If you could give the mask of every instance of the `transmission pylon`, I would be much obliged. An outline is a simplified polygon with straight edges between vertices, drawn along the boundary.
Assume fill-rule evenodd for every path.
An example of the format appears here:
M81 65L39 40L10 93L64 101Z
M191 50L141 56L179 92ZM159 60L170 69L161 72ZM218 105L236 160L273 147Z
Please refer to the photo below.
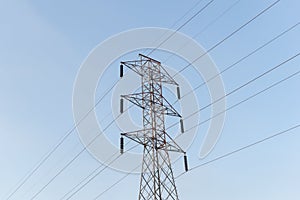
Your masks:
M169 84L177 86L177 95L179 99L180 97L179 85L168 73L162 66L160 62L142 54L139 54L139 59L137 60L121 62L120 67L120 77L123 77L123 68L125 66L141 76L141 91L136 93L125 95L121 95L120 104L120 111L123 112L123 104L124 98L142 109L143 117L143 129L136 131L124 133L121 133L120 146L121 153L124 153L124 137L126 137L142 145L143 145L143 156L141 177L140 181L139 200L178 200L178 195L176 187L169 154L169 151L184 153L185 170L188 171L186 152L181 149L180 147L166 131L165 126L165 115L175 116L180 118L181 132L183 132L183 123L181 116L171 104L163 97L163 84Z

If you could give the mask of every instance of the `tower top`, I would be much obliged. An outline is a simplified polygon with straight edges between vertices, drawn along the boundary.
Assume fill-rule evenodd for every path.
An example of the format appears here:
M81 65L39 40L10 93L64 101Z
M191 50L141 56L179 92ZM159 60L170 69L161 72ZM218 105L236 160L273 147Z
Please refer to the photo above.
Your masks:
M161 65L161 62L158 61L145 55L141 54L138 55L142 58L146 58L144 59L149 60L158 64Z

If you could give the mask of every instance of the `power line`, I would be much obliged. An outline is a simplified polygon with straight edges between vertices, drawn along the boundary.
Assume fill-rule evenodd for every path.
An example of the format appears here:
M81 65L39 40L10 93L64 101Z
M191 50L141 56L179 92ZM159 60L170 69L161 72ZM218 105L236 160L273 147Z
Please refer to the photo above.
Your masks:
M296 58L300 53L297 54L291 57L279 64L263 73L258 76L254 78L242 85L228 93L224 96L208 105L193 113L186 118L188 118L192 115L193 115L208 107L226 97L245 87L246 86L260 78L271 72L290 61ZM281 83L300 73L300 71L297 72L284 79L279 81L265 89L249 97L241 102L230 107L224 111L206 120L187 130L185 131L187 132L196 127L204 123L221 114L241 104L242 103L247 101L263 92L264 92ZM168 129L172 127L173 126L166 128Z
M300 127L300 123L299 125L293 127L281 132L263 139L234 151L218 157L194 167L190 168L188 172L195 169L208 164L229 156L233 154L260 143L288 132L299 127ZM257 96L286 81L294 77L299 74L300 74L300 70L280 80L260 91L252 95L245 99L230 107L224 111L224 112L228 111L237 106ZM99 198L99 197L103 195L118 184L127 177L136 169L141 165L138 165L138 166L131 171L132 172L127 173L117 181L114 183L104 191L100 193L97 197L92 200L95 200ZM198 124L195 126L199 126L206 122L210 120L212 118L210 118ZM186 173L184 172L179 175L174 179L176 179ZM212 116L213 119L213 117L217 117L219 114ZM185 132L192 130L190 129ZM182 136L183 135L179 135L178 137Z
M182 95L181 98L182 99L193 92L200 88L220 75L229 70L233 68L240 63L261 50L270 44L283 36L294 29L298 26L299 26L300 22L297 22L297 23L291 26L282 32L266 42L249 53L242 57L238 60L221 71L217 74L213 76L206 81L204 83L204 81L194 88ZM172 105L173 105L179 101L178 99L174 101ZM236 4L238 2L237 0ZM109 112L108 114L110 114Z
M197 113L206 108L217 102L226 97L232 94L253 82L271 72L289 61L290 61L298 56L299 56L300 53L299 53L294 56L293 56L279 64L263 73L260 75L252 79L241 86L228 93L224 96L208 105L193 113L186 118L188 118L196 113ZM284 81L299 73L299 72L296 73L276 83L264 90L254 95L256 96L261 93L267 90ZM210 119L206 120L187 130L185 131L187 132L192 129L199 125L204 123L210 120L212 118L208 118ZM223 112L217 114L219 115L235 107L240 104L241 104L241 102L237 104L231 107L230 107ZM255 96L250 96L252 97L246 99L245 101L249 100L249 99L254 97ZM172 127L173 126L166 128L168 129ZM78 191L83 188L82 186ZM92 179L96 177L94 175ZM128 110L130 107L127 108L127 109ZM215 117L217 116L212 116ZM243 100L242 102L244 102Z
M103 168L98 172L95 174L90 178L89 178L87 182L86 182L82 185L76 190L67 198L65 199L68 200L70 199L82 189L95 178L106 169L120 157L123 155L121 154L119 154L116 158L111 161ZM133 149L138 146L138 145L139 144L135 145L127 150L127 152L132 150Z
M266 141L282 135L287 133L291 131L300 127L300 124L298 124L294 126L279 132L275 134L265 138L257 141L248 145L235 150L225 154L217 157L213 159L198 165L193 167L189 169L189 172L203 166L205 166L212 163L222 159L230 156L237 153L252 147L257 145ZM180 177L186 173L188 172L184 172L184 173L179 174L175 179L179 178Z
M263 91L265 91L284 81L299 73L298 71L297 73L296 73L285 79L280 81L277 83L276 83L269 87L265 90ZM129 174L125 174L125 176L124 176L119 180L118 181L108 188L108 190L110 189L120 182L124 179L130 174L128 173ZM254 80L248 83L247 84L247 85L261 77L260 75L259 77L258 77ZM100 196L105 193L105 191L103 192L94 199L96 199ZM267 72L268 73L272 71L274 70L272 70ZM259 94L263 92L262 91L260 92L259 93ZM261 75L263 76L266 74ZM243 85L241 88L244 87ZM283 64L286 62L282 63ZM277 2L279 2L278 0ZM234 90L233 92L235 92ZM231 106L230 108L232 108Z
M183 98L206 84L217 77L230 69L231 69L252 55L256 53L260 50L267 46L278 39L286 34L295 28L300 24L300 22L297 22L297 23L293 25L276 36L262 45L258 47L249 53L238 60L221 71L217 74L208 79L205 83L203 80L203 82L182 96L181 98ZM177 102L179 100L175 100L177 101L173 103L173 104Z
M37 166L37 167L33 169L33 170L9 196L7 200L11 198L27 181L42 165L57 149L68 137L77 127L89 114L89 113L93 111L94 109L100 102L111 90L119 81L118 79L113 85L101 99L101 100L98 101L93 108L91 108L83 118L79 120L79 122L73 126L73 127L61 140L45 157ZM164 40L163 43L162 43L148 54L149 55L165 42L171 38L175 33L181 29L186 25L194 18L198 15L215 0L212 0L208 3L201 9L184 23L176 30L176 32L169 37ZM188 14L189 11L183 16L183 17ZM200 0L197 4L201 2Z
M271 43L293 29L298 26L300 22L299 22L294 25L290 27L289 28L270 40L254 50L234 63L223 70L218 74L210 78L208 81L210 81L226 71L232 68L236 65L252 55ZM226 37L211 48L199 57L197 59L201 58L202 56L206 54L214 48L218 46L226 40L228 39L240 30L253 21L268 10L270 9L277 4L280 0L278 0L272 4L256 15L251 19L237 29ZM232 91L228 94L224 96L217 100L218 101L219 101L232 93L233 93L242 88L256 80L252 80L248 83L247 83L239 88L235 89L236 91ZM182 96L182 98L183 98L190 93L199 88L205 84L205 81L198 86ZM172 77L174 77L179 73L181 72L189 66L196 61L196 60L191 63L183 68ZM191 116L212 105L214 103L212 103L197 111L193 114ZM170 128L176 125L178 123L174 124L167 128ZM240 1L236 1L232 6L239 2ZM288 60L283 63L279 64L281 65L290 60ZM177 102L179 100L176 100L173 104ZM256 79L260 78L259 76L258 78L254 78ZM299 54L295 55L298 56ZM293 56L292 58L289 59L293 59ZM186 117L189 118L190 116Z
M81 185L87 180L96 172L104 165L104 163L108 162L110 158L111 158L117 154L118 153L120 152L118 151L116 152L107 160L94 169L89 175L84 178L70 190L61 197L60 200L63 200L65 198L73 191L79 186ZM127 143L128 144L130 141Z
M179 18L169 27L173 28L178 23L185 17L195 8L204 0L200 0L197 2L188 10Z
M33 169L20 183L9 195L6 200L9 200L32 176L49 158L62 144L80 124L95 108L114 87L119 81L118 79L113 85L96 103L78 122L78 123L73 126L60 140L54 147L54 148L49 151ZM214 1L215 0L212 0L207 4L189 19L182 25L176 30L178 31L191 21L194 18L204 10L208 5ZM173 26L174 25L188 14L192 9L192 8L188 11L171 26ZM171 38L173 36L169 36L166 40L163 41L165 42ZM197 6L202 0L199 1L199 2L194 5ZM155 48L155 49L159 48L159 46ZM153 51L149 52L152 53Z
M238 0L235 2L229 7L218 16L210 23L206 26L202 30L192 37L193 38L197 37L201 33L205 30L211 25L214 23L229 11L242 0ZM173 24L171 27L171 28L173 27L181 20L190 12L192 11L190 10L194 10L192 9L200 4L203 0L198 1L193 7L192 7L181 17L177 20ZM163 62L166 62L169 58L170 60L170 57L168 58ZM186 95L184 95L180 98L182 98ZM111 113L107 113L108 116ZM201 12L200 11L204 8L197 12ZM208 6L207 4L205 7ZM158 46L156 49L159 48ZM173 105L175 103L174 101ZM178 101L177 99L176 101Z
M201 125L218 116L226 112L227 111L232 109L249 100L270 89L283 82L299 74L300 72L300 70L283 79L262 90L257 93L256 93L241 101L229 107L223 111L222 111L211 117L197 124L186 131L186 132Z
M74 124L72 128L68 131L67 132L53 148L42 158L29 174L25 176L25 177L15 189L11 192L7 198L7 200L8 200L25 184L40 167L46 162L49 158L63 143L76 129L81 123L95 108L105 97L112 89L117 83L118 81L114 83L112 87L107 90L103 95L89 111L77 122L79 123Z
M215 0L212 0L201 9L187 21L176 30L176 32L178 31L191 21L191 20L203 11L208 5L214 1ZM199 3L203 1L204 0L201 0L199 1L191 8L180 18L171 26L174 26L190 12L191 12L192 9L194 9L194 7L196 7ZM85 178L87 178L92 175L95 171L99 169L99 167L93 171L88 177ZM73 195L79 191L79 190L77 191L70 196L69 197L68 199L73 196ZM164 41L164 42L171 38L172 36L171 34L171 36ZM68 193L62 197L63 199ZM79 184L80 184L83 182L81 181ZM77 184L75 187L76 187L79 185ZM160 47L158 45L158 47L156 49ZM129 106L128 110L130 108ZM80 190L82 188L81 186ZM74 189L73 187L72 191ZM164 43L160 44L161 45ZM151 51L150 53L152 53ZM94 176L93 177L94 179Z
M191 38L195 39L196 38L202 33L206 30L217 21L227 13L242 0L238 0L236 1L232 4L219 15L216 17L202 29ZM175 55L173 54L170 55L170 56L165 59L162 63L166 63L169 60ZM179 48L176 50L178 51L182 49L188 44L191 42L187 42L184 44Z
M176 26L177 22L178 23L185 17L196 7L204 0L198 0L200 1L196 2L196 4L195 4L188 10L179 18L170 26L169 25L169 29L171 29ZM167 32L167 31L163 34L152 43L154 43L158 42L158 40L162 38ZM143 53L144 54L147 50L144 50Z
M92 143L108 129L121 115L118 115L115 119L110 122L103 130L101 134L96 135L83 149L79 152L59 171L36 193L35 193L31 199L32 200L37 196L49 185L64 171L82 154ZM124 112L125 112L130 108L133 106L129 106Z
M92 143L108 129L121 115L118 115L115 119L110 122L103 130L101 134L96 135L88 144L69 161L64 167L49 180L37 193L35 193L31 199L32 200L37 196L49 185L64 171L82 154ZM124 112L128 110L131 106L124 110Z
M28 177L30 178L35 171L49 158L54 151L62 144L58 144L58 145L53 151L53 152L51 150L50 155L49 153L46 157L46 159L43 159L41 162L33 171ZM28 179L27 180L25 179L26 180L22 182L18 187L15 192L12 192L14 193L10 195L9 198L25 183ZM261 13L259 14L261 14L268 9L280 1L281 0L279 0L277 1L268 8L266 9ZM64 140L69 136L66 136L66 138L63 138L61 143L63 143ZM89 113L95 108L91 109L88 113ZM188 23L188 22L184 24L184 25ZM113 85L112 89L114 87ZM78 125L79 124L75 125L78 126ZM116 84L118 81L115 83ZM76 130L76 127L75 128Z
M203 124L225 112L232 109L245 102L251 99L268 90L285 81L299 74L300 72L300 71L297 71L297 72L281 80L258 92L251 96L236 104L217 114L203 121L196 125L185 131L185 133ZM278 67L284 64L298 56L300 54L297 54L297 55L290 58L281 63L282 64L277 65L271 69L256 77L250 81L247 82L247 85L254 81L266 74L272 71ZM237 91L245 86L246 86L244 83L243 85L232 91ZM229 92L227 96L230 94L234 93L233 92ZM206 106L202 108L206 108L208 106ZM168 127L167 129L171 128L172 127ZM214 102L211 104L215 103L217 102ZM180 134L179 138L181 136Z
M60 200L62 200L66 198L69 194L72 194L70 193L74 191L73 190L82 184L96 172L104 165L102 163L101 165L97 167L87 176L83 179L70 190L61 197Z
M218 99L197 110L186 117L185 119L187 119L205 109L216 103L229 96L233 94L243 88L257 80L270 73L280 67L292 60L299 56L300 54L300 53L297 53L297 54L289 58L277 65L259 75L248 81L242 85L236 88ZM166 128L168 129L172 127L173 127L179 123L177 122Z
M230 38L241 30L248 25L253 21L263 14L267 11L269 10L278 3L281 1L279 0L277 0L277 1L273 3L262 11L248 21L233 32L217 43L210 48L198 57L195 59L190 63L174 74L176 75L172 76L174 77L186 69L201 58L210 52L224 42L228 39Z
M297 22L297 23L293 25L276 36L262 45L257 48L241 58L237 61L227 67L219 73L216 75L208 79L207 82L203 82L182 96L181 99L185 97L189 94L200 88L200 87L204 85L208 82L214 79L221 74L227 71L243 61L249 57L265 47L275 41L295 28L300 24L300 22ZM209 104L201 108L190 115L187 116L186 119L207 108L230 95L234 93L248 85L258 79L274 70L299 56L299 53L295 55L286 60L260 75L261 76L256 77L239 87L228 93L224 96ZM178 122L177 122L168 127L168 129L178 124ZM179 100L177 100L172 104L174 104Z
M100 136L113 124L113 122L117 120L121 115L118 115L115 119L110 122L103 130L101 134L97 134L82 150L78 153L57 173L39 190L35 193L31 199L32 200L36 197L51 183L64 171L82 154L87 148L88 147Z
M137 169L141 166L141 164L139 165L133 169L128 173L127 173L123 176L117 181L109 187L94 198L92 199L95 200L99 198L104 194L110 190L118 184L123 180L126 178Z
M191 21L198 15L202 12L212 3L213 3L214 0L209 1L204 7L203 7L198 11L191 17L179 27L171 34L165 39L155 48L150 51L147 55L148 56L158 49L161 45L162 45L167 41L175 34L181 29L185 26Z
M67 164L46 183L32 198L33 199L38 195L49 185L64 171L82 154L87 148L88 147L100 136L113 124L113 122L117 120L121 115L119 115L104 128L102 133L95 136L83 149L72 158ZM123 111L125 112L129 110L133 105L132 105Z
M77 148L82 146L82 143L79 141L69 149L53 164L47 171L43 171L40 178L31 184L29 188L25 190L21 196L18 198L23 199L24 199L26 194L30 193L31 190L32 192L34 188L37 187L42 180L43 179L47 177L46 175L48 175L52 173L53 171L55 174L55 168L52 166L57 166L64 161L66 157L74 152Z
M235 89L219 99L218 99L210 104L193 113L186 118L186 119L204 109L219 101L227 96L231 95L232 94L241 89L247 85L255 81L265 75L276 69L289 61L297 57L300 53L299 53L290 58L270 69L258 76L239 87ZM49 181L49 184L63 171L86 149L86 147L73 158L60 172ZM48 184L46 184L42 189L46 187L47 187ZM168 129L172 127L173 126L166 128ZM233 108L234 107L230 107L229 109ZM207 119L205 122L208 121ZM191 129L194 128L193 126ZM93 139L92 143L94 141ZM116 120L118 117L115 119ZM219 114L221 114L220 112ZM113 120L112 122L114 122ZM187 131L189 131L188 129ZM89 144L91 144L90 142ZM89 146L88 144L87 146Z
M297 72L275 83L261 91L257 93L238 103L230 107L224 111L206 120L187 130L185 131L187 132L196 127L197 125L197 127L206 122L210 120L211 120L211 118L215 117L233 108L249 100L262 93L291 78L295 76L300 73L300 71ZM258 76L253 79L252 79L241 86L230 92L226 95L227 96L232 94L237 91L249 84L253 82L271 72L281 66L285 64L298 56L299 56L300 53L299 53L295 55L286 60L281 63L270 69ZM130 174L126 174L123 178L116 183L116 184L118 183L129 175ZM217 102L213 102L213 103L209 105L210 106L211 105ZM207 107L209 106L205 106L205 107L201 108L203 109ZM170 127L166 128L169 129ZM225 95L224 97L222 98L225 98ZM217 101L219 101L218 99Z
M228 8L220 15L216 18L200 32L199 32L193 37L191 38L195 38L196 37L202 32L206 29L213 23L216 21L231 9L239 2L242 0L238 0ZM171 25L170 28L172 28L180 21L185 17L196 7L204 0L200 0L195 4L184 14ZM105 116L109 116L111 113L112 112L108 112ZM165 62L173 56L172 54L171 56L164 61ZM160 38L164 36L166 32L165 32ZM154 43L158 40L157 38ZM170 36L169 40L171 38ZM157 48L159 48L158 46ZM143 52L145 52L144 50ZM178 30L177 31L178 33Z
M71 192L85 181L95 173L93 172L95 172L103 166L103 164L102 164L96 168L87 176L75 186L68 192L62 197L59 199L61 200L63 199L71 193ZM128 111L132 106L133 108L133 105L130 105L128 108L124 109L124 113ZM119 151L118 151L114 153L111 157L115 156ZM120 116L118 116L114 121L119 117ZM130 141L126 143L127 145ZM110 161L108 160L104 162ZM129 150L131 150L130 148ZM107 115L106 116L107 118Z

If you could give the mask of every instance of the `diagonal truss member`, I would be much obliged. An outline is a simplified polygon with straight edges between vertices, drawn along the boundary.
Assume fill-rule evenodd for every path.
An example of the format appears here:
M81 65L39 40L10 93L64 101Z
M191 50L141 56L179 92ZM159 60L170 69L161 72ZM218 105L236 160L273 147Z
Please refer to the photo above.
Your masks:
M160 62L144 55L139 54L139 60L121 62L120 69L120 76L123 77L123 66L127 67L141 76L141 92L127 95L121 95L121 112L123 112L123 98L142 108L143 116L143 129L136 131L124 133L121 133L121 154L124 149L124 136L144 146L142 168L140 184L139 200L178 200L178 195L176 187L170 159L168 151L184 153L185 169L188 170L186 153L176 143L165 130L165 115L175 116L181 118L181 116L171 104L163 97L162 90L164 83L177 86L177 90L178 98L180 98L178 83L172 78L162 66ZM181 129L183 133L183 125ZM181 125L183 124L181 119Z

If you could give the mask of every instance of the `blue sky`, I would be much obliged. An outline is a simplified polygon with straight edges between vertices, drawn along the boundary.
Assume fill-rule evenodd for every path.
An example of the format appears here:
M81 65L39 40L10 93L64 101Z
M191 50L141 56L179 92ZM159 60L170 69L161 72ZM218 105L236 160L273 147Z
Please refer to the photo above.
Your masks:
M72 102L73 85L80 65L94 47L112 35L134 28L149 27L159 27L168 28L189 9L196 4L198 0L177 2L171 1L92 1L87 2L73 1L1 1L0 12L1 29L0 34L0 100L0 154L1 171L0 176L0 198L4 200L16 185L59 140L73 125ZM180 199L223 199L228 200L249 199L294 199L299 196L300 175L299 144L300 137L298 129L224 159L190 172L176 180ZM206 126L199 129L199 136L188 153L191 167L290 127L300 122L299 89L300 80L298 75L263 94L227 112L224 128L222 135L213 152L203 160L199 160L198 153ZM299 4L298 0L280 1L280 3L210 53L220 71L296 23L300 21ZM296 28L222 75L226 92L230 91L263 72L299 52L300 28ZM269 0L261 1L240 0L230 11L200 34L195 40L208 49L273 2ZM75 132L65 142L16 194L12 199L29 199L40 188L83 147ZM87 151L35 199L58 199L83 177L100 165ZM226 99L228 107L300 69L300 59L297 58ZM205 27L217 16L236 1L232 0L224 1L216 0L211 6L182 29L181 32L192 37ZM92 199L125 174L107 169L72 199ZM136 199L138 193L139 175L131 175L99 199ZM118 71L110 65L105 83L98 88L96 97L112 85L108 80L118 80ZM111 102L108 97L96 108L99 119L110 110L104 109ZM197 93L198 100L206 103L209 99L206 89L204 89ZM174 59L165 64L181 70L183 61ZM192 85L196 86L197 77L193 77L193 70L187 70L182 74L192 80ZM182 162L174 163L175 175L182 172ZM156 59L164 61L166 54L158 51L153 54ZM208 1L204 0L190 12L189 17ZM116 126L109 130L118 134ZM113 117L109 115L107 123ZM178 23L183 23L188 16ZM203 113L204 117L210 113Z

